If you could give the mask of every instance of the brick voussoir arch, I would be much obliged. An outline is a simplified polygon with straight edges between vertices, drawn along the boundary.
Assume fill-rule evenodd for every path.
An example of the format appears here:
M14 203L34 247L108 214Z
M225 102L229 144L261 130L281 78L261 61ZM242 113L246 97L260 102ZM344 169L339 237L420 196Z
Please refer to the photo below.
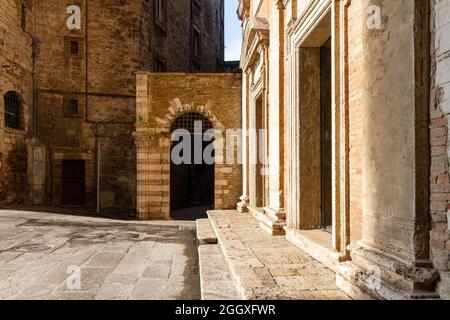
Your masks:
M165 133L170 133L170 130L173 123L178 117L188 112L195 112L200 114L207 118L212 124L214 129L219 130L223 132L225 131L225 127L212 112L210 109L211 105L209 101L204 105L196 105L192 102L191 104L182 104L179 98L177 98L171 101L170 100L168 111L163 118L155 117L155 128L158 132Z
M166 150L170 145L170 135L173 122L180 116L188 112L196 112L202 115L210 121L215 130L220 130L223 134L226 129L225 127L213 113L210 109L211 107L211 103L207 101L206 105L182 104L179 98L177 98L170 101L168 111L163 117L155 117L153 129L154 134L159 134L165 137L159 140L159 146L161 150ZM220 210L223 206L223 196L230 192L229 176L231 171L225 163L216 163L215 178L215 208ZM161 159L165 159L162 164L169 168L169 163L165 162L164 161L171 161L166 157L161 157ZM164 201L169 204L170 201L170 191ZM169 218L169 213L166 212L165 218ZM170 183L166 180L165 184L170 185Z

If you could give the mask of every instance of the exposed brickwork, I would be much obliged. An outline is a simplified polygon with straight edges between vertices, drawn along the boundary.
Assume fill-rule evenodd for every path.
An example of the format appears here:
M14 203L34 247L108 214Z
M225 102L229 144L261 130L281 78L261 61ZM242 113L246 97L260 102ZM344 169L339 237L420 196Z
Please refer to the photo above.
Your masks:
M226 146L225 130L242 128L240 111L241 97L241 76L237 74L199 74L195 75L181 74L155 74L139 73L137 79L138 92L137 103L138 107L136 131L137 159L138 194L137 207L138 217L142 219L166 219L170 217L170 168L171 124L179 116L187 112L197 112L205 116L212 124L214 129L221 130L225 139L224 145ZM220 209L227 209L234 208L241 191L241 167L240 163L232 164L219 164L215 167L215 208ZM216 160L219 153L216 148Z
M27 198L27 152L25 144L25 139L30 130L30 123L32 103L32 39L28 32L32 29L32 20L29 14L31 1L6 0L0 2L0 204L12 204L23 203ZM20 130L5 128L4 96L9 90L17 93L21 101L20 120Z
M431 160L431 193L430 206L432 218L431 245L431 258L435 267L440 271L441 281L439 285L439 290L442 297L450 298L450 275L449 271L450 241L449 217L450 207L449 155L450 149L449 136L450 99L450 39L447 35L450 31L450 0L437 1L431 0L432 16L432 66L430 118Z
M360 1L352 1L348 9L348 86L349 90L348 94L349 114L349 141L350 193L350 213L351 243L354 244L362 238L362 202L363 198L362 189L362 156L363 140L362 109L362 84L364 71L362 57L362 28L364 25L364 19Z

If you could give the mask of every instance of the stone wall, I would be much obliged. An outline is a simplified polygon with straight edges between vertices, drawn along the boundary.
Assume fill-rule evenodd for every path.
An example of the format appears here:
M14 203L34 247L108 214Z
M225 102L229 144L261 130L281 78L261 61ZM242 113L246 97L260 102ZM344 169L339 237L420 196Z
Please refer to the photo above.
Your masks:
M135 207L135 153L133 140L131 134L135 120L134 83L134 74L139 68L139 27L140 1L118 2L113 6L97 0L74 2L81 7L81 29L71 31L66 27L67 7L74 3L70 1L40 1L36 6L34 12L36 22L35 33L38 44L38 53L36 66L37 80L38 139L49 149L49 162L47 168L47 205L62 206L62 194L61 169L63 160L86 160L86 177L85 208L92 210L96 208L97 180L99 174L100 206L101 211L133 212ZM78 108L77 112L69 112L68 107L72 100L77 100ZM78 55L70 52L71 41L78 41Z
M12 204L23 203L27 198L27 160L26 139L31 130L32 104L32 38L28 33L32 29L30 12L31 8L31 1L10 0L0 1L0 204ZM20 118L20 130L5 128L4 95L10 91L14 91L18 94L21 103Z
M135 211L136 177L136 152L132 134L135 122L135 73L140 70L153 71L157 59L164 63L167 71L187 72L192 70L191 35L193 23L191 16L191 0L167 0L167 22L163 27L155 21L153 1L119 1L109 5L102 0L55 1L39 0L33 11L36 23L34 34L38 45L36 69L37 77L38 138L48 149L49 159L46 172L47 205L62 206L61 169L63 160L84 160L86 164L86 191L85 208L91 210L96 208L98 186L100 210L105 211L131 213ZM204 37L202 66L200 70L212 72L217 70L217 51L224 46L216 32L224 27L216 27L216 8L223 8L223 1L211 0L203 2L198 19ZM81 30L70 30L66 27L67 7L73 3L81 7ZM72 100L77 100L78 113L67 113ZM73 40L78 42L78 54L69 52Z
M212 0L199 2L192 0L167 0L167 21L165 25L154 23L153 18L153 6L142 5L141 18L142 24L141 33L149 33L150 37L141 37L141 59L150 58L147 62L141 62L141 70L153 71L150 66L157 59L164 63L168 72L216 72L224 58L223 17L224 13L223 0ZM193 59L192 36L194 27L201 33L201 60L195 63Z
M137 77L137 121L135 134L137 147L137 177L138 181L137 200L138 217L142 219L170 219L170 170L171 124L179 116L187 112L197 112L205 116L212 124L214 128L221 131L225 140L216 139L216 157L220 157L221 144L227 146L225 133L227 129L241 129L241 76L237 74L164 74L139 73ZM230 164L222 164L218 163L215 167L215 209L233 209L241 192L241 167L240 163Z
M450 100L450 0L431 0L432 34L431 50L432 60L431 95L430 115L431 119L430 127L432 160L431 175L431 203L430 203L432 219L431 244L431 258L435 266L439 271L441 279L438 288L441 297L450 299L450 275L449 271L450 241L450 228L449 221L450 199L449 157L450 151L449 134Z

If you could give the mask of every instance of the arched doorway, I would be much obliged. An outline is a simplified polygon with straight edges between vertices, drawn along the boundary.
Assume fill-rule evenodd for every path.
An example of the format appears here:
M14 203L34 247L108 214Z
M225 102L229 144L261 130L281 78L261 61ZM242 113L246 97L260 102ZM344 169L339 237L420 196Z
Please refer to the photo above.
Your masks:
M205 117L201 114L196 112L189 112L181 115L175 119L171 127L172 140L171 153L171 172L170 176L171 212L171 218L177 220L194 220L207 217L206 211L214 208L215 184L215 169L214 164L209 161L205 161L203 154L205 150L212 142L208 139L204 139L205 132L213 128L212 123Z

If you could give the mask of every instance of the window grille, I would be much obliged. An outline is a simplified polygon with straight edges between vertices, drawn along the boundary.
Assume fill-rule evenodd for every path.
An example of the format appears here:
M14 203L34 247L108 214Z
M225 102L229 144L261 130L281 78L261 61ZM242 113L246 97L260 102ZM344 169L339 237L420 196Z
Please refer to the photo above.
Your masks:
M14 129L20 129L20 101L19 97L16 92L8 92L4 97L5 124L5 126Z

